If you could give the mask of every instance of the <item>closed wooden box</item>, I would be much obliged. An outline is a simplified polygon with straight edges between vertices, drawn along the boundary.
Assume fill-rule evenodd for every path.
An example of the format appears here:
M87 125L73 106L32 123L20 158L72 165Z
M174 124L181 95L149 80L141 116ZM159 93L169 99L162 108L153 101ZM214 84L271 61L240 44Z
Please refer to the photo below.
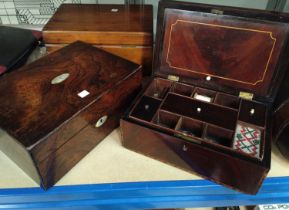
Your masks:
M143 65L143 71L144 75L149 75L151 74L153 43L153 20L152 5L132 5L90 4L62 4L43 29L43 36L48 52L51 52L60 48L72 42L79 40L92 44L106 51L139 64Z
M24 29L11 27L0 25L0 41L1 45L0 50L0 75L9 72L18 68L22 66L27 60L27 59L33 50L38 44L38 43L41 38L41 32L28 30Z
M282 13L278 14L265 11L169 1L160 1L159 5L157 34L153 68L155 77L149 85L133 104L121 121L122 137L122 144L127 148L201 176L220 184L245 193L256 194L270 168L271 150L271 109L278 87L286 69L288 53L288 16Z
M52 53L10 74L3 76L0 81L0 149L31 177L45 189L49 188L55 183L76 164L106 136L119 125L120 116L136 94L141 83L141 67L138 65L81 42L76 42L58 51Z

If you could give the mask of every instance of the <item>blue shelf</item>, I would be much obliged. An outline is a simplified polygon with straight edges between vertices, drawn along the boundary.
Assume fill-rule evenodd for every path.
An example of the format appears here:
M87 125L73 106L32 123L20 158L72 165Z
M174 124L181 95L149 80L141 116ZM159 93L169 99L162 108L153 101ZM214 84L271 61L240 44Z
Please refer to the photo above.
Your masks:
M250 205L276 203L289 203L289 177L272 177L266 179L258 194L254 196L239 193L216 184L205 180L177 181L138 182L130 183L96 184L90 185L60 186L54 187L47 191L37 188L5 189L0 189L0 209L48 209L104 209L133 209L156 208L174 208L197 207L236 206L234 205Z

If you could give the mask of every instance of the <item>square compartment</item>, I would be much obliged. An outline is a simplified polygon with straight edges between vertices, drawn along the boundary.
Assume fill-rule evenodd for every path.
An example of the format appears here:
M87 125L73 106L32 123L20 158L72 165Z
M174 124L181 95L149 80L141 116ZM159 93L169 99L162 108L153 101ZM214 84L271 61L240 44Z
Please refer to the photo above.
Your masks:
M239 120L245 122L255 125L263 127L265 126L266 122L267 107L265 105L255 101L241 100L240 111L239 116Z
M158 125L162 127L168 128L174 130L178 122L180 117L171 113L163 111L159 111L155 117L154 116L153 123Z
M146 96L143 96L137 103L133 109L130 115L130 116L143 120L147 121L151 121L158 109L161 103L161 100Z
M214 91L206 89L200 88L196 88L192 95L190 96L197 100L199 100L207 102L213 102L216 95L216 91ZM197 95L198 96L200 96L204 98L204 99L208 98L206 99L211 99L209 100L198 99Z
M227 94L222 93L218 93L215 99L214 103L224 106L236 109L239 109L240 99L238 97Z
M144 94L148 96L160 99L163 99L171 86L172 82L168 80L160 79L154 79L150 84L148 88L146 90Z
M204 127L204 123L200 121L193 120L188 118L182 117L179 121L176 127L176 130L181 133L185 136L200 137L198 138L202 137Z
M208 124L207 124L204 135L204 139L210 142L222 145L227 147L231 147L233 139L234 132L231 130L229 130L219 127Z
M181 95L188 96L190 97L192 94L194 90L194 87L192 86L186 85L179 83L174 83L170 91L174 93L176 93Z

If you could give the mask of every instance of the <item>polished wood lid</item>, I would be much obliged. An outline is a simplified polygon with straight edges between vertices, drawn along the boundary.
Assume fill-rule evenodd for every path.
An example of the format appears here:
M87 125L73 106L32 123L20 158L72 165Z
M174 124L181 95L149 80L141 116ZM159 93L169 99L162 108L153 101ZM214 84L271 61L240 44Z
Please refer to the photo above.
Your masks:
M138 70L140 66L129 61L125 60L96 48L82 42L76 42L21 68L17 71L3 76L0 81L0 129L2 129L13 137L26 147L30 149L42 141L48 135L55 131L95 101L121 81ZM86 126L85 121L83 126Z
M276 86L277 81L280 76L280 71L284 70L284 58L289 29L288 24L275 19L265 11L230 8L198 4L188 4L181 7L175 3L171 3L167 1L161 1L160 6L158 23L157 44L154 68L156 74L164 77L173 76L173 78L179 77L180 81L232 93L237 95L242 91L254 94L254 96L265 97L270 98L272 89ZM253 18L252 13L256 14L256 18ZM261 18L257 14L260 14Z
M62 4L43 29L45 43L54 44L60 43L61 44L70 43L73 41L81 40L93 44L117 44L140 45L151 45L153 37L152 36L153 24L152 5L123 5L101 4Z

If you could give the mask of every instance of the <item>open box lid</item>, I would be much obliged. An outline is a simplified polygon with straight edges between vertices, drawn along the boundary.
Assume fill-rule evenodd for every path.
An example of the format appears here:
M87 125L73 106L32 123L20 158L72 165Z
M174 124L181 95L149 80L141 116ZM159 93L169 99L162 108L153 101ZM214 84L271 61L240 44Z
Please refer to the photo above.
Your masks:
M154 60L154 69L155 75L195 85L209 88L237 95L243 94L249 96L255 95L257 100L272 101L288 64L288 40L289 26L287 23L289 19L289 14L268 12L268 11L246 9L179 2L163 0L159 5L157 37L156 42L156 48Z

